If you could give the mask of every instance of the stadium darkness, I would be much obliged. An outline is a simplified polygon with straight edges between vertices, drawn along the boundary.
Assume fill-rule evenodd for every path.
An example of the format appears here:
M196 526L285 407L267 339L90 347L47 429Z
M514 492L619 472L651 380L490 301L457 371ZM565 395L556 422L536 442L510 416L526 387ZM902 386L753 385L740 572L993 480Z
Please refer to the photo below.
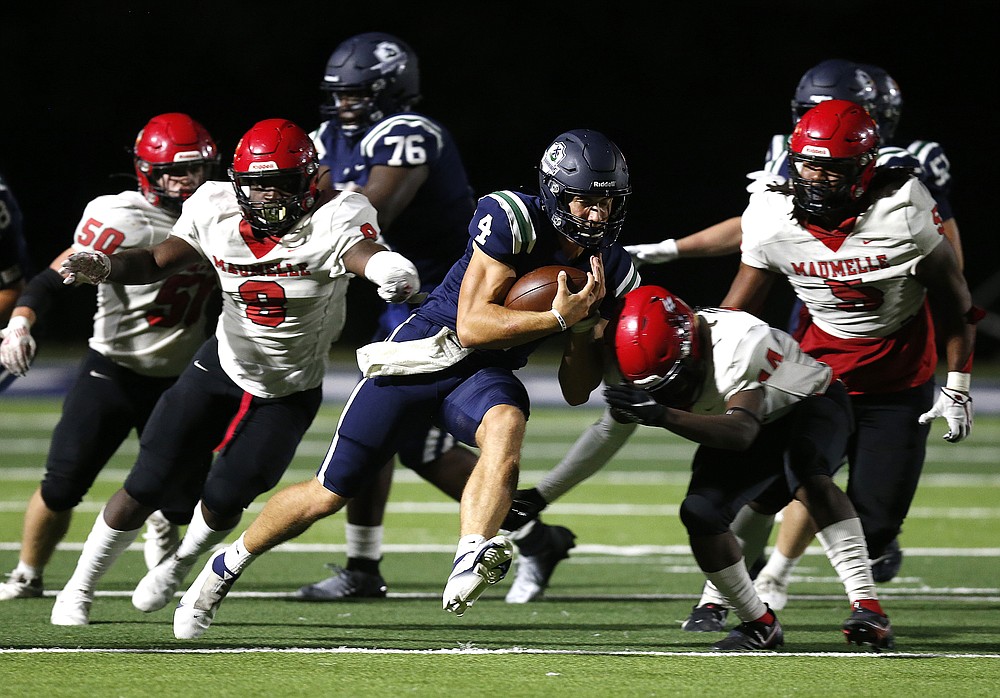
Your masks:
M950 158L953 175L952 198L965 249L967 277L973 292L999 270L995 135L1000 131L992 96L999 71L991 1L959 0L923 13L910 4L779 2L703 3L703 9L636 3L550 3L528 13L511 4L389 2L365 4L283 2L249 11L259 3L158 4L130 11L112 3L90 12L73 4L74 15L59 17L23 6L5 13L1 51L5 88L0 145L0 165L23 208L31 253L39 267L67 247L84 206L92 197L134 187L128 150L138 129L155 113L182 110L202 122L215 137L227 165L239 136L258 119L285 116L311 131L319 122L319 83L328 54L339 41L361 31L386 30L408 41L420 57L424 101L417 108L441 120L455 135L477 193L536 184L535 165L549 139L561 131L579 127L599 128L620 145L630 166L634 191L623 242L679 237L741 212L746 202L745 173L759 169L771 135L790 131L789 99L802 72L824 58L843 57L881 65L900 82L905 102L898 140L939 140ZM646 281L664 284L693 304L712 305L723 297L739 260L732 258L682 261L642 270ZM53 340L86 338L92 325L92 288L52 310L43 337ZM355 346L368 339L370 313L355 312L341 341ZM781 325L790 295L775 294L768 320ZM375 294L355 284L350 306L363 307ZM996 353L997 341L981 334L979 356Z

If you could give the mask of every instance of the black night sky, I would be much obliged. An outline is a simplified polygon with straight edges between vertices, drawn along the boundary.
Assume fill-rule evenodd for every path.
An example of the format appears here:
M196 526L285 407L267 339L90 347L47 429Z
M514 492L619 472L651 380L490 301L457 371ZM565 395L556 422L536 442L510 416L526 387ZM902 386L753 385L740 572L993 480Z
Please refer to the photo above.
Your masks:
M882 65L900 82L905 101L899 140L937 140L949 155L954 176L952 198L965 248L969 283L973 291L999 270L995 139L1000 129L994 95L999 73L994 0L961 0L933 5L930 13L904 2L708 2L686 7L680 3L481 3L387 2L360 4L291 1L276 3L135 3L132 11L117 2L89 11L83 3L4 11L0 45L5 87L0 130L0 165L24 210L31 253L40 267L67 246L84 205L93 197L134 187L127 148L150 116L167 111L189 112L212 132L227 161L240 135L259 119L284 116L311 130L318 124L319 84L327 57L337 43L356 32L380 30L394 33L410 43L420 58L424 99L419 109L444 123L455 135L477 193L535 184L535 166L545 145L562 130L581 127L599 128L619 144L630 163L634 192L623 242L650 241L683 235L742 212L746 202L744 174L760 167L771 135L791 130L789 101L801 73L824 58L841 57ZM693 304L711 305L722 299L738 262L733 258L683 261L643 271L647 281L665 284ZM91 322L86 290L49 316L50 337L87 337ZM371 327L353 321L341 341L363 343ZM777 294L770 321L783 322L783 298ZM365 302L367 291L351 294L354 307Z

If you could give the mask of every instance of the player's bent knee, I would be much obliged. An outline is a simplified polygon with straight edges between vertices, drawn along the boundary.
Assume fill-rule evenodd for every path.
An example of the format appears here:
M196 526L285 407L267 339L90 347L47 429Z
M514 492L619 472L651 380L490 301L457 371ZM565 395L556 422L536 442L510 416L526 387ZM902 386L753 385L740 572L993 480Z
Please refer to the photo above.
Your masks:
M681 521L690 536L701 536L716 535L724 533L728 530L729 525L721 511L712 500L702 495L696 494L689 494L681 504L679 513Z
M63 478L55 478L47 477L41 482L40 494L45 506L52 511L59 512L70 510L78 506L89 489L87 485Z

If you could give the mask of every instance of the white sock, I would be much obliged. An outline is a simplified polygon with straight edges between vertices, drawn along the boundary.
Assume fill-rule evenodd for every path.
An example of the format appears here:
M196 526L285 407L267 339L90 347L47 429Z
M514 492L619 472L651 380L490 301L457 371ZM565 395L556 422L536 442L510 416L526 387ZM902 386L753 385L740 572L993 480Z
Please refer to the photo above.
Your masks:
M737 513L730 527L732 531L736 536L743 550L744 559L752 565L763 553L773 526L774 519L773 515L760 513L747 506L743 506Z
M33 566L29 565L21 560L19 560L17 565L14 570L15 573L19 573L26 579L31 580L42 576L42 570Z
M791 574L802 557L788 558L775 546L767 562L760 572L758 578L766 575L786 585L787 585Z
M860 520L855 517L831 524L816 534L820 541L833 567L843 583L850 602L862 599L878 599L870 567L866 544Z
M99 579L107 572L117 559L138 537L142 527L129 531L119 531L108 526L104 518L104 508L102 508L86 540L74 571L64 588L70 588L92 594Z
M536 488L546 502L551 503L602 468L620 449L634 432L637 427L634 423L621 424L610 417L610 411L606 408L600 419L585 430L558 464L546 474Z
M755 620L765 614L768 610L766 606L757 595L743 559L734 564L716 572L704 574L727 599L728 603L743 622Z
M200 502L195 508L192 520L188 526L176 552L177 557L182 559L197 558L203 553L213 548L224 540L236 526L223 530L217 531L209 527L204 518Z
M347 558L361 558L377 561L382 559L382 547L384 526L366 526L347 523L345 525L346 548Z
M251 553L246 549L244 542L245 531L238 539L238 540L226 548L223 561L226 568L235 575L241 574L251 562L259 556Z
M697 605L702 606L709 603L715 604L721 606L729 606L728 602L724 595L719 590L711 581L706 581L703 590L702 595Z

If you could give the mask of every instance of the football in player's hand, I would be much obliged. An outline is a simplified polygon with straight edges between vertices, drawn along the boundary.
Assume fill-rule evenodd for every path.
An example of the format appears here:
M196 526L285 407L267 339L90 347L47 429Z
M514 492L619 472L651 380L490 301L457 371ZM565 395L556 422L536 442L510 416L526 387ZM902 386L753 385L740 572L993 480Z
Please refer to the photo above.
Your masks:
M549 265L530 271L516 280L506 296L504 306L516 310L541 312L550 310L558 288L558 273L564 270L567 274L567 286L571 293L578 293L587 282L587 272L567 266Z

